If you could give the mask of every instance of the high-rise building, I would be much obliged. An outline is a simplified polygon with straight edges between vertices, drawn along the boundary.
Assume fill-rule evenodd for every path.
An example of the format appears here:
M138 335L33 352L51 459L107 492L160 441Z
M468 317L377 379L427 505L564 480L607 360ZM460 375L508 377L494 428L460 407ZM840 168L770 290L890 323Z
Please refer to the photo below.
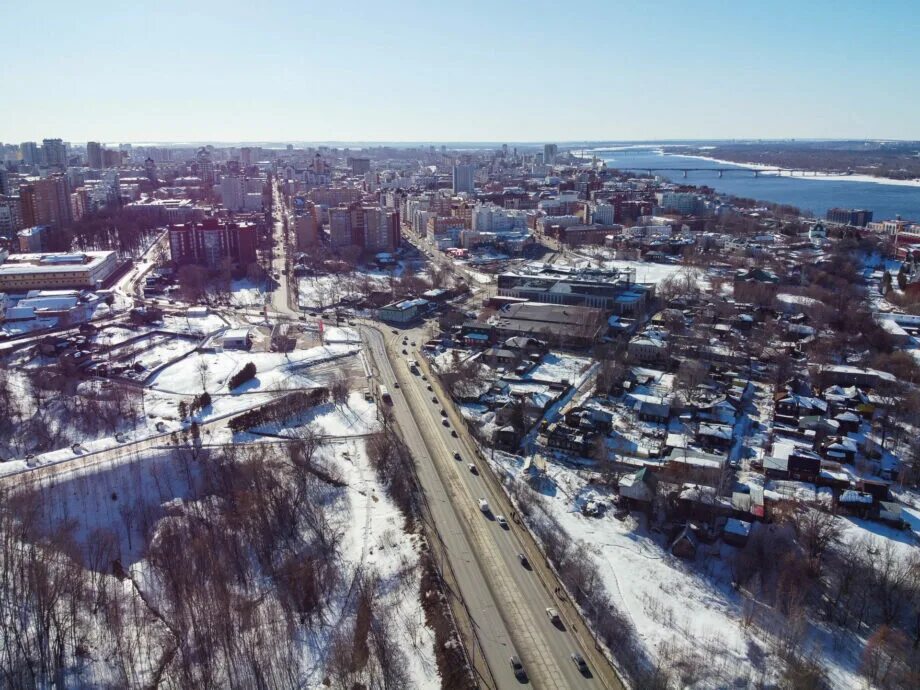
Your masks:
M243 210L245 203L244 188L242 179L237 176L226 176L221 179L220 186L221 199L225 208L229 210L236 211Z
M859 227L865 227L868 223L872 222L873 213L869 210L863 209L852 209L834 208L827 211L826 218L829 222L833 223Z
M543 163L547 165L551 165L555 163L556 156L558 155L558 146L555 144L545 144L544 147L543 159Z
M103 146L98 142L87 142L87 166L94 169L101 169L103 166Z
M170 251L173 262L180 265L192 263L217 268L226 260L241 266L247 266L256 261L256 243L257 239L256 226L251 223L233 223L221 222L216 218L206 218L199 223L193 222L169 226Z
M214 167L210 152L207 148L203 147L197 152L196 161L198 165L198 174L204 185L210 185L214 184L215 178L214 171Z
M158 184L157 169L157 165L154 159L148 156L145 161L144 166L146 175L152 184L156 185Z
M370 171L370 159L365 157L347 157L347 163L351 170L353 175L362 175Z
M364 246L366 250L376 252L394 252L399 246L400 231L399 214L397 210L374 207L368 207L363 209L365 216L365 231Z
M12 238L16 232L23 227L20 197L0 196L0 237Z
M474 175L475 169L472 164L465 164L461 163L453 166L452 177L452 185L454 193L460 193L465 192L471 194L474 192Z
M295 199L294 233L297 250L304 250L316 246L319 241L319 226L317 210L313 203L305 200L301 197Z
M124 154L121 150L111 149L102 149L102 160L103 164L102 167L107 168L112 168L119 167L122 163Z
M45 225L55 228L67 227L71 225L71 210L69 185L66 178L61 175L56 175L19 186L22 209L23 223L25 227Z
M42 157L45 165L63 168L67 166L67 150L65 145L61 139L44 139L42 146Z
M40 149L36 143L37 142L24 142L20 144L20 150L23 162L27 164L32 165L40 163L41 155Z
M0 165L0 195L6 196L10 194L10 187L9 174L7 170Z

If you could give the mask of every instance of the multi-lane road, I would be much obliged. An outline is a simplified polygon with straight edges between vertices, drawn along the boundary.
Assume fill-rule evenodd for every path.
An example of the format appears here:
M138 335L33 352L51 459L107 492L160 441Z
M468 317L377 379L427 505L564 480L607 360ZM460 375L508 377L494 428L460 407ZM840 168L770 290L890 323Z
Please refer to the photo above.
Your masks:
M470 616L492 676L481 679L484 687L519 687L521 680L513 675L508 658L515 654L522 659L532 686L543 688L615 688L622 687L608 662L593 648L577 614L565 598L553 593L558 584L541 559L525 529L510 518L511 509L499 486L491 479L490 470L480 458L434 381L422 379L423 373L411 373L401 352L403 334L385 335L375 328L361 328L379 382L391 389L393 414L416 461L419 479L428 501L430 514ZM588 661L590 672L582 675L570 656L578 652ZM423 337L422 329L405 332L410 342L405 346L410 355L418 357L410 339ZM558 610L562 621L553 624L545 610L551 607ZM485 499L491 507L489 514L481 512L478 500ZM508 527L502 527L495 518L499 513L508 518ZM529 566L522 565L518 554L526 555ZM468 468L471 463L477 467L476 474Z

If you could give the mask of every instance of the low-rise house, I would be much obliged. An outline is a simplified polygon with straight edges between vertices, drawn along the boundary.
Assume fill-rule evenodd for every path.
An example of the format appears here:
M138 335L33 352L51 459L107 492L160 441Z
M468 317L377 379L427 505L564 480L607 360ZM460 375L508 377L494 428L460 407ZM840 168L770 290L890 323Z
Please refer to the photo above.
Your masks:
M667 422L670 417L670 405L665 398L660 396L637 393L628 393L626 396L626 404L632 408L636 413L640 420L661 423Z
M596 437L594 433L580 429L576 429L560 423L552 423L544 431L547 447L578 453L583 456L589 453Z
M827 411L827 403L823 400L819 398L792 393L778 395L774 403L774 407L776 415L793 419L797 419L804 415L824 415Z
M428 311L431 303L427 300L419 298L415 299L405 300L385 305L377 310L377 318L383 321L398 324L406 324L412 322Z
M727 448L731 446L732 440L732 427L724 424L713 424L705 423L699 425L696 435L697 442L702 446L708 448Z
M645 467L633 473L622 477L619 482L619 496L627 500L628 508L647 508L654 500L658 483L656 475L649 468Z
M854 463L858 450L856 442L845 436L833 436L825 439L820 446L820 452L822 456L830 460L847 463Z
M612 429L613 418L611 413L595 408L576 407L567 411L565 415L565 423L571 427L607 433Z
M627 346L627 356L633 361L643 363L653 363L662 362L666 360L668 356L668 347L666 342L660 339L643 335L634 337L630 340Z

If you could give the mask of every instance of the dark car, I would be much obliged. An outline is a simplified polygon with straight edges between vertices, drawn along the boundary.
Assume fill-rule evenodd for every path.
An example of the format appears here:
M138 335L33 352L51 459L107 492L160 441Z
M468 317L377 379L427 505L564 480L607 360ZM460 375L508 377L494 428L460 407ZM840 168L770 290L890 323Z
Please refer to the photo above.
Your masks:
M449 421L446 419L442 419L442 425L446 427L449 427Z
M459 452L455 452L453 455L454 459L457 460L461 460L461 456Z
M458 436L457 433L455 429L451 429L451 436L455 438L459 437ZM448 420L444 420L446 424L447 421Z
M394 382L394 387L398 389L399 387L400 389L400 384L397 380L397 382Z
M429 385L431 384L427 385L427 390L429 391L433 391L433 389L431 385Z
M431 399L433 403L437 403L438 401L437 397L436 396L432 396L432 399Z
M521 678L526 677L526 672L522 663L519 657L515 655L512 655L509 660L512 670L516 677Z
M528 560L526 556L522 553L519 553L518 556L519 561L524 568L530 569L530 565Z
M447 413L445 409L442 408L440 411L441 416L446 417L447 417Z
M408 354L406 349L403 349L402 352L403 355L407 355Z
M586 674L588 671L588 666L585 660L580 653L576 652L572 652L570 657L578 669L582 674Z

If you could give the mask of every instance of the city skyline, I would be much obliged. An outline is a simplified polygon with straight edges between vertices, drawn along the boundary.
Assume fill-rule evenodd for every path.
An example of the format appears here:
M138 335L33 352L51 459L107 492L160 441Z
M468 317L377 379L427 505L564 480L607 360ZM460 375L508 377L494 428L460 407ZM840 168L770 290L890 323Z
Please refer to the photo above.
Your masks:
M155 9L101 2L6 6L0 12L4 26L40 26L48 40L35 52L30 31L9 32L2 86L16 98L7 99L0 141L37 141L52 134L70 141L175 142L321 141L338 142L542 142L817 138L920 139L920 126L907 115L920 105L912 73L920 61L920 47L907 39L919 11L914 4L894 1L871 7L854 4L842 13L838 3L764 3L758 6L664 3L654 8L593 2L568 16L547 3L431 7L413 2L386 8L363 2L342 6L270 2L255 7L234 1L199 3L191 10L176 2L159 3ZM103 41L87 41L81 27L89 17ZM880 107L883 99L895 99L898 107ZM895 60L889 46L899 45Z

